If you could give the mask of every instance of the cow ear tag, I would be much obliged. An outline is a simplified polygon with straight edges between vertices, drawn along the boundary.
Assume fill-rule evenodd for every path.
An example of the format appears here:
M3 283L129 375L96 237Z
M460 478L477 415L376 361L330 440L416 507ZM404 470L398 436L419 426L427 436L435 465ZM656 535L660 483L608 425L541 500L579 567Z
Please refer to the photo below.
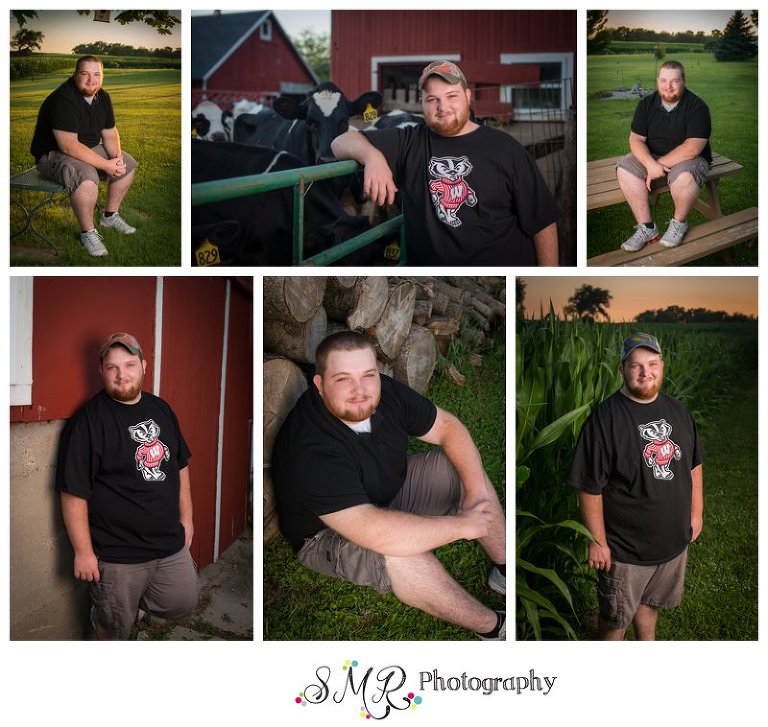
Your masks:
M218 247L207 238L206 238L201 246L195 251L198 267L218 265L220 264L220 256Z
M370 104L372 103L367 103L363 116L364 121L369 122L375 121L378 116L376 109Z

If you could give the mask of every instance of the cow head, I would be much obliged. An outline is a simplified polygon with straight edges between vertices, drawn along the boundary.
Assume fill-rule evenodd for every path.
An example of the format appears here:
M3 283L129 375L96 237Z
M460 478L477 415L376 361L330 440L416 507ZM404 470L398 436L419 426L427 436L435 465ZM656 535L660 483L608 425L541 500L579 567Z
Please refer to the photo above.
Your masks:
M306 122L312 149L316 163L324 163L336 161L331 150L331 141L348 130L349 126L349 118L363 113L368 105L376 109L382 104L382 96L378 92L370 91L362 94L355 101L349 101L335 84L328 82L321 84L302 101L283 96L275 100L272 108L285 119L300 119Z

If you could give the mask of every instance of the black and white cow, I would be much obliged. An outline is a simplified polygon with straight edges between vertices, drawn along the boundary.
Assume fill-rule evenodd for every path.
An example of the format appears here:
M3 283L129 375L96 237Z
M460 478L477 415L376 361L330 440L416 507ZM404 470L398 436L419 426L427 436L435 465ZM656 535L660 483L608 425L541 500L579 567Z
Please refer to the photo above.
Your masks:
M394 128L405 128L405 127L422 125L426 124L424 117L420 115L413 114L400 110L394 110L386 114L379 117L371 124L365 130L378 130Z
M236 234L228 239L228 256L237 265L292 265L293 197L292 187L209 204L193 206L192 211L192 228L196 229L233 220L238 222ZM191 152L191 174L193 183L229 178L302 167L306 164L285 152L228 142L209 144L193 141ZM325 181L312 183L305 195L305 258L370 229L370 224L366 216L353 216L345 212L337 198ZM376 252L369 247L342 260L341 264L374 265Z
M363 114L369 106L375 110L381 105L382 97L378 92L371 91L362 94L355 101L349 101L335 84L325 81L300 102L291 97L281 96L274 101L272 110L265 108L255 114L240 114L234 122L233 141L286 151L309 165L336 161L330 148L332 140L349 129L349 118Z
M192 112L192 132L195 137L202 140L217 141L229 141L231 136L232 112L222 110L216 103L206 100L198 104Z

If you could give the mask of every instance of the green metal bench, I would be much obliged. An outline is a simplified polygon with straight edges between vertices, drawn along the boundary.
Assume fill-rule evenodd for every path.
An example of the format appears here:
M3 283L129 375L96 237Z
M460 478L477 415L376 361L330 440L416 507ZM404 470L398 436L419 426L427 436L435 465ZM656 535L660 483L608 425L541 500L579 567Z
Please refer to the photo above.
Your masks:
M39 174L37 168L33 167L10 177L10 190L46 193L46 197L39 203L29 210L22 201L11 196L11 204L15 204L22 212L24 216L24 227L10 235L12 239L30 230L51 247L56 256L59 252L57 246L52 240L37 229L34 224L35 216L43 209L54 202L60 195L69 196L65 188L58 183Z

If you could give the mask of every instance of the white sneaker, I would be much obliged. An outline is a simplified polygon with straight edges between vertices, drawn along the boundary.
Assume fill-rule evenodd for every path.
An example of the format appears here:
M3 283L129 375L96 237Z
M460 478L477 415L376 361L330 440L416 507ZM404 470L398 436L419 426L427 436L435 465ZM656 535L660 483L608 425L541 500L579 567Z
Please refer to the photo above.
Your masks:
M660 242L661 245L667 248L673 248L679 246L682 242L688 228L687 222L680 222L673 218L669 220L669 225Z
M622 244L621 248L629 252L635 252L641 250L645 245L658 239L659 235L658 227L654 223L653 227L649 229L643 224L637 224L634 234Z
M95 228L91 230L80 234L80 242L89 255L96 257L103 257L108 255L107 248L103 245L103 240L99 232Z
M136 228L130 225L116 212L109 217L102 214L99 224L103 227L115 229L118 232L124 234L135 234Z
M506 578L496 566L494 566L489 574L488 585L494 591L502 595L506 595Z

